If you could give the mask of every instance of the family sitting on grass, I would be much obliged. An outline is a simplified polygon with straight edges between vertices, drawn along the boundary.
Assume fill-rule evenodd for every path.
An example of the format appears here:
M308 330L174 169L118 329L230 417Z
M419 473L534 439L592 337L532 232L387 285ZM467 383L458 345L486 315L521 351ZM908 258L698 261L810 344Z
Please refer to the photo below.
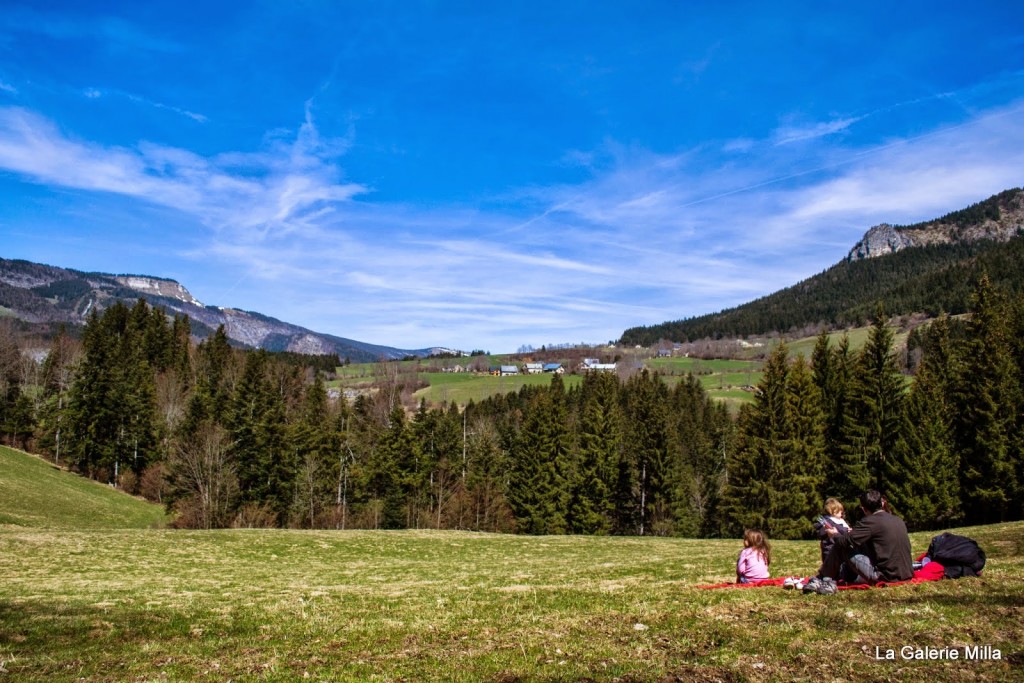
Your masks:
M904 522L889 511L887 501L878 490L868 490L859 498L863 516L852 529L845 521L843 506L838 500L831 498L826 501L824 514L815 521L815 529L821 541L822 564L816 575L805 582L797 578L787 579L783 587L824 594L835 594L840 580L849 584L873 584L911 580L914 576L914 564L912 560L910 539ZM769 579L770 545L764 533L756 529L747 529L744 534L744 546L737 563L737 583L752 583Z

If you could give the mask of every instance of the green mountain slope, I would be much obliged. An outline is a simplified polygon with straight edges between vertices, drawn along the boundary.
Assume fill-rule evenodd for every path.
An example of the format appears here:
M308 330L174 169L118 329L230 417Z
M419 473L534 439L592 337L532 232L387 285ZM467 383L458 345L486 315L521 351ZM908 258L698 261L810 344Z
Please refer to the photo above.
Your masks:
M877 302L883 301L888 314L899 315L918 313L936 315L942 312L957 314L967 311L973 286L982 272L987 272L992 282L1010 293L1024 293L1024 237L1018 227L1016 236L1007 240L963 237L973 226L984 227L1000 209L1000 204L1020 204L1021 189L999 194L969 209L954 213L928 224L920 224L895 229L905 234L916 234L918 243L922 243L922 233L935 239L936 243L908 247L886 255L863 259L849 258L800 283L740 306L712 314L626 330L620 339L623 344L651 345L663 339L684 342L707 338L739 337L789 331L820 323L840 327L861 325L873 315ZM950 239L950 225L957 229Z
M107 486L64 471L37 457L5 447L0 447L0 525L11 525L27 527L80 529L87 528L145 528L162 525L165 519L165 513L162 507L135 498Z

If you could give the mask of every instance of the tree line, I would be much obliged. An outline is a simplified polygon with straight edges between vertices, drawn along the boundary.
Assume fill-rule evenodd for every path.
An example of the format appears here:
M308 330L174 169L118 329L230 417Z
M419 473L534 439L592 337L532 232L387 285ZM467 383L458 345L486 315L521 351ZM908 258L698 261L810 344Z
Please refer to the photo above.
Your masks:
M656 534L700 537L731 536L756 525L775 538L805 538L825 496L835 496L851 504L865 487L881 488L913 529L1024 518L1024 429L1024 306L983 276L974 290L968 318L941 316L914 334L920 358L914 378L903 375L885 313L878 309L867 344L857 352L822 333L810 359L790 359L784 344L772 352L752 403L735 415L706 395L696 377L668 378L643 370L627 377L593 373L569 390L556 375L546 387L527 387L466 405L409 405L406 378L383 364L373 391L351 400L329 397L322 370L261 351L232 349L222 328L197 345L190 337L188 318L172 317L142 301L130 308L120 303L90 315L80 342L58 334L42 362L23 357L11 335L0 334L0 429L6 442L38 451L75 471L167 505L178 526L205 528L244 526L315 528L441 528L541 534Z

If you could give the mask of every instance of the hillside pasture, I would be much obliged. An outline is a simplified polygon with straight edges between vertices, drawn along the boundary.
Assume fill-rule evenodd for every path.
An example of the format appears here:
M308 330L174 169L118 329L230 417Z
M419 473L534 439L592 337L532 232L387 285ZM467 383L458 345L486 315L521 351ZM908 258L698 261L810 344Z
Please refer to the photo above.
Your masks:
M702 590L698 585L732 580L739 541L612 537L530 537L451 532L229 530L217 531L0 529L0 675L19 681L229 680L436 681L646 681L1019 680L1024 673L1024 523L962 530L989 551L985 578L844 592L827 597L769 588ZM962 649L971 644L1000 649L1000 660L917 661L876 659L876 652L907 646ZM812 571L819 551L816 542L776 542L772 569L775 576ZM932 534L914 534L914 551L922 552Z
M551 386L552 374L522 374L503 377L477 373L421 373L419 377L428 381L431 385L414 393L416 399L425 398L429 404L437 405L443 402L456 403L464 406L471 400L478 402L492 395L518 392L523 386ZM580 375L563 375L562 380L567 389L580 384L584 378Z
M166 517L163 507L127 495L111 487L70 473L40 458L5 447L0 447L0 526L36 527L80 529L93 528L146 528L163 525Z

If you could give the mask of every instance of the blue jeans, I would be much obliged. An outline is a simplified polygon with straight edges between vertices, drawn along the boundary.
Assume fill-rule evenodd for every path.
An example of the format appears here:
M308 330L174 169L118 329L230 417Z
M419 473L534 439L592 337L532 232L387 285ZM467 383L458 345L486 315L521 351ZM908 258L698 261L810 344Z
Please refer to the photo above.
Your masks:
M866 555L858 553L850 556L846 562L846 566L854 571L858 578L854 583L860 583L865 582L873 585L884 577L876 570L870 558Z
M877 571L870 557L865 554L853 551L852 549L834 545L828 554L818 573L820 577L828 577L836 580L847 577L841 576L844 567L853 575L857 577L854 583L875 583L884 577Z

